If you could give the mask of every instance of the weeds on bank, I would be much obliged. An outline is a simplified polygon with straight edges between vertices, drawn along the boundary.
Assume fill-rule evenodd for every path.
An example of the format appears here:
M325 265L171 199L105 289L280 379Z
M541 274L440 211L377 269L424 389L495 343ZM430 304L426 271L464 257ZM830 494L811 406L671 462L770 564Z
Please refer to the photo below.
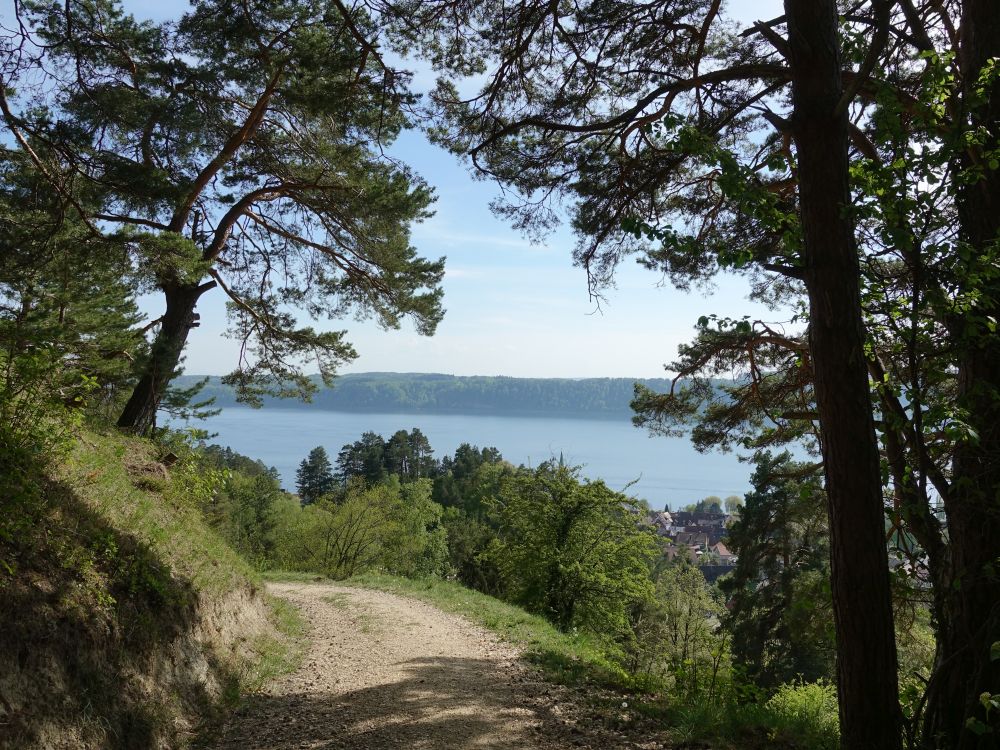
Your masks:
M280 637L266 637L258 639L252 646L252 650L257 656L256 661L250 664L241 682L242 692L247 693L259 692L268 683L276 678L294 671L300 666L308 647L307 624L296 607L289 602L277 597L267 596L266 600L271 614L271 619Z

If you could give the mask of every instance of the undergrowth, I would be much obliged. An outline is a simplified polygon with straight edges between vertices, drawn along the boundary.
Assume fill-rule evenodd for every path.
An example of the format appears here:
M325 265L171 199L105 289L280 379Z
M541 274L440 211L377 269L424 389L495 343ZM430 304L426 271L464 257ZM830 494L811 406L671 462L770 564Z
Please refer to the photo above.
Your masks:
M759 748L783 748L799 750L837 750L839 743L838 708L835 687L827 682L812 683L791 683L782 685L770 699L755 701L726 700L715 703L672 703L665 701L646 707L659 713L672 741L679 744L705 742L741 750L755 750Z

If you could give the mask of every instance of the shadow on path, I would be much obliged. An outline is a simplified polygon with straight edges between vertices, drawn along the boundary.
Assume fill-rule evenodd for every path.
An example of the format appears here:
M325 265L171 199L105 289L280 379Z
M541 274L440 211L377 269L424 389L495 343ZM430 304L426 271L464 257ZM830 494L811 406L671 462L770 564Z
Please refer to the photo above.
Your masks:
M547 707L533 706L497 672L497 663L488 660L448 657L414 659L399 666L405 675L400 681L337 694L298 693L252 696L231 720L228 730L216 746L219 750L276 750L280 748L348 748L361 750L491 748L540 748L573 747L575 743L544 736L540 728L555 720Z

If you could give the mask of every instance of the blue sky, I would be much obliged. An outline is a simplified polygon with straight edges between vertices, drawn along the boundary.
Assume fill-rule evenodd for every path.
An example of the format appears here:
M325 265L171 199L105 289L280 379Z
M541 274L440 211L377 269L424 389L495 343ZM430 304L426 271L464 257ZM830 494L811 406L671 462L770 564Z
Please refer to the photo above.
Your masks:
M556 232L542 245L533 245L489 212L488 204L498 191L494 185L475 181L453 156L429 144L419 132L405 133L392 150L434 186L438 194L435 217L413 228L413 244L425 257L447 256L445 287L446 316L433 338L419 336L406 323L399 331L384 331L373 324L351 320L322 324L347 331L360 356L345 372L386 371L550 377L662 377L664 363L674 359L678 345L690 339L695 321L703 314L775 318L775 314L746 300L746 283L736 277L722 277L711 294L676 291L654 274L628 261L619 270L617 288L609 290L599 312L588 296L585 273L571 264L574 239L566 229ZM214 290L201 299L201 326L192 331L186 353L186 372L194 374L222 374L232 369L237 359L237 343L225 337L224 298L220 291ZM159 19L178 17L188 5L182 0L127 0L124 6L140 17ZM738 17L748 20L769 18L781 13L779 0L729 3ZM142 303L151 318L160 315L161 301L152 296Z
M435 187L438 197L433 218L413 227L413 242L422 255L435 258L446 255L445 300L446 314L434 337L418 336L406 322L400 330L384 331L373 323L348 320L334 326L348 330L360 357L344 371L438 372L533 377L658 377L664 374L663 363L673 359L679 343L689 340L698 315L709 313L734 316L749 314L770 319L773 314L747 301L745 282L735 277L719 279L713 294L685 293L659 283L659 277L628 260L618 272L617 287L608 291L600 309L589 299L584 271L571 265L574 239L568 229L559 230L542 245L533 245L491 213L487 205L497 192L493 184L473 180L454 157L428 144L419 133L407 133L393 149ZM219 294L203 297L202 326L192 332L187 351L187 372L215 375L229 371L236 359L236 344L224 337L224 301Z

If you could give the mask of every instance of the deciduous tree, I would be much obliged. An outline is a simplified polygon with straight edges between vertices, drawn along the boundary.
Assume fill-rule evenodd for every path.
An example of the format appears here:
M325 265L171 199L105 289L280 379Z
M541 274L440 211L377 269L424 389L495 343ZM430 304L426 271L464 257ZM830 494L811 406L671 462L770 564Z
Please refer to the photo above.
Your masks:
M637 505L632 499L608 489L602 482L580 481L574 469L546 462L535 469L523 469L503 482L499 497L495 501L499 538L491 555L498 564L509 596L529 609L543 614L563 630L580 625L610 637L628 629L627 611L630 604L650 595L649 566L656 547L653 535L640 526Z

